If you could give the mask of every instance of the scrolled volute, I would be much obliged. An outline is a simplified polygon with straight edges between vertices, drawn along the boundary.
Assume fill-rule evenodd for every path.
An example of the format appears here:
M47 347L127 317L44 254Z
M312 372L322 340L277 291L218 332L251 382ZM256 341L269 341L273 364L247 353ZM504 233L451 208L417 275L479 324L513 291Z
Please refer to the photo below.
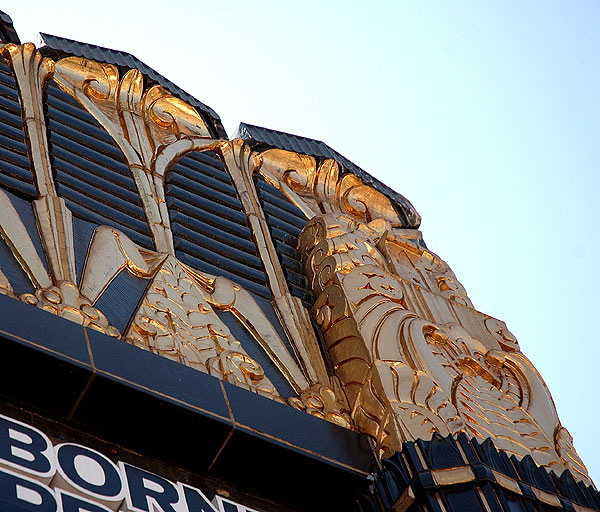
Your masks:
M400 226L402 222L388 197L371 186L364 183L361 178L350 172L344 171L334 159L326 159L319 163L314 157L280 149L270 149L260 153L263 160L262 169L298 194L308 204L314 215L318 215L324 212L340 211L349 215L362 222L369 222L375 219L384 219L392 224Z

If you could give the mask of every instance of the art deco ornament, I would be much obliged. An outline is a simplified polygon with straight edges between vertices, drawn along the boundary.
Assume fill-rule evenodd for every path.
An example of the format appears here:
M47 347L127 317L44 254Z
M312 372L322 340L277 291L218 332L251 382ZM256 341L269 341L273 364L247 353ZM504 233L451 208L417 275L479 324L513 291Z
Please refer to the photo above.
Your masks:
M37 195L32 206L44 253L42 258L10 196L0 189L0 235L36 291L17 296L0 262L0 292L278 401L370 436L380 457L401 449L401 442L463 432L480 439L492 438L496 446L520 458L530 455L536 463L561 472L565 468L584 482L591 483L565 428L560 423L547 387L503 322L477 311L449 266L421 244L418 215L410 205L401 217L393 200L332 159L324 159L280 149L257 151L240 139L231 141L212 138L201 113L157 84L145 88L143 75L136 69L120 72L116 66L78 57L68 57L55 61L42 57L32 44L3 46L2 55L11 66L19 89L25 133ZM113 226L96 226L79 276L76 267L72 214L55 186L44 114L44 87L53 80L95 118L117 144L133 177L154 244L143 248ZM222 161L236 189L261 260L281 331L268 317L249 291L226 277L201 272L177 260L164 188L166 175L177 160L190 151L214 151ZM310 313L324 336L326 347L320 347L308 310L290 291L254 181L259 174L304 213L308 222L297 242L316 301ZM122 272L145 281L147 287L124 333L111 324L97 305L109 286ZM221 311L232 315L265 355L293 391L292 397L282 393L220 315ZM334 371L330 371L321 348L326 349Z
M116 66L77 57L64 58L56 62L42 57L32 44L3 46L3 54L15 71L25 118L32 128L26 131L26 140L32 160L39 199L34 202L37 225L51 267L48 273L23 222L8 196L0 189L0 233L37 291L16 296L6 274L0 273L0 291L53 313L240 386L349 428L351 424L343 393L335 378L328 374L307 312L301 302L290 294L253 184L254 157L243 142L211 139L205 123L197 111L159 86L144 89L143 78L139 70L129 70L121 77ZM164 189L164 179L171 165L188 151L218 150L238 190L266 270L275 308L285 330L295 343L293 355L251 294L226 278L202 273L176 260ZM48 80L53 80L80 103L113 138L122 152L136 184L155 246L154 251L138 246L123 233L109 226L98 226L91 239L81 276L76 275L71 213L57 192L51 167L44 116L43 90ZM95 305L111 283L123 271L150 283L126 333L119 332ZM298 395L282 398L257 361L251 357L214 310L229 311L256 341Z
M565 468L589 483L586 469L574 450L569 433L560 423L550 394L541 377L530 362L520 351L517 341L502 322L475 310L462 287L446 264L431 252L395 233L386 221L378 219L366 224L340 213L315 216L306 226L299 243L306 260L306 269L317 297L313 312L324 333L329 351L351 406L351 415L360 430L372 434L382 455L397 451L404 440L430 439L434 432L444 436L461 432L480 439L493 438L497 447L520 458L529 455L539 464L562 472Z

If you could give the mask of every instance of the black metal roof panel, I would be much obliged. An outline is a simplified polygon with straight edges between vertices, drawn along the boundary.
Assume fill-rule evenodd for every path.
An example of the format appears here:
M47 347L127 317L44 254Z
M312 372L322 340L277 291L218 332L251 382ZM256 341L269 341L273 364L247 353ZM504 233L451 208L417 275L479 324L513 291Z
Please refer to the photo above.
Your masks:
M46 92L46 110L49 145L58 193L65 199L70 210L78 217L86 221L118 228L137 243L149 249L153 247L150 231L143 210L136 186L119 148L110 136L99 124L73 97L61 90L57 84L49 82Z
M212 109L189 94L130 53L98 46L44 33L40 33L42 44L40 51L46 54L53 54L54 57L58 56L73 55L111 64L128 69L137 69L151 80L157 83L179 98L208 115L210 119L214 138L227 138L227 134L217 113Z
M20 44L20 39L14 28L13 22L9 15L2 11L0 11L0 40L4 43L9 43Z
M300 210L288 201L279 190L266 182L262 176L258 176L256 180L256 188L279 259L291 293L302 300L307 308L311 308L314 302L314 296L310 288L310 284L304 273L300 255L297 249L298 237L305 225L307 220Z
M27 148L22 124L22 111L15 79L9 66L0 57L0 186L17 193L21 197L35 198L36 194Z
M218 156L212 151L187 153L171 167L165 178L165 195L170 214L171 225L177 257L183 262L201 271L217 275L223 275L237 282L249 290L265 298L270 299L271 293L266 285L266 278L240 201L230 176Z
M323 142L318 140L244 123L240 123L234 137L242 139L252 146L261 148L270 147L296 152L319 158L329 158L333 159L343 166L345 170L349 171L357 176L366 184L374 188L389 198L399 216L408 228L418 228L420 223L420 217L413 205L406 198L378 180Z

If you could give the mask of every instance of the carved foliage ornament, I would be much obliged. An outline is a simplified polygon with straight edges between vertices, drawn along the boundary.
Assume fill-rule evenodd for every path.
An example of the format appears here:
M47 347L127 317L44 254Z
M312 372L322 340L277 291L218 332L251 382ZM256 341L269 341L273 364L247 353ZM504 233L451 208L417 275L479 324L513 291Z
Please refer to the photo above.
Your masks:
M305 155L279 149L269 149L261 153L262 163L260 171L268 182L279 188L288 198L304 211L307 218L323 213L340 212L348 214L361 221L369 221L380 218L401 227L403 222L399 217L390 199L382 193L365 183L355 174L343 171L339 164L334 159L326 159L320 163L312 156ZM410 225L418 225L421 218L407 200Z
M547 387L531 363L520 351L517 341L502 322L476 311L452 272L436 255L396 234L389 224L380 219L364 224L345 214L333 213L312 218L298 240L313 288L318 297L312 312L323 331L331 358L350 402L351 414L358 428L374 437L382 455L398 450L404 440L429 439L436 431L444 436L462 431L480 439L493 438L496 446L520 458L529 455L538 463L561 472L566 468L579 478L591 484L585 467L577 455L568 433L560 423Z
M157 251L174 254L169 218L164 195L164 178L169 166L186 152L196 149L206 149L215 143L201 117L193 108L158 85L145 89L143 73L135 69L129 70L121 77L116 66L78 57L66 57L55 63L53 78L61 88L73 96L91 113L113 138L122 151L136 184L151 231Z
M0 291L50 312L133 344L328 420L350 428L351 423L341 388L327 373L308 315L301 303L290 295L253 185L254 157L241 141L212 140L201 114L160 86L145 87L144 78L138 70L130 70L121 75L115 66L78 57L67 57L56 62L42 57L32 44L2 46L2 54L13 68L21 97L26 136L38 198L32 203L48 269L38 253L28 231L7 194L0 190L0 234L27 275L36 291L17 297L6 275L0 270ZM292 355L250 293L228 279L201 273L176 260L164 192L164 178L171 164L188 151L217 149L232 176L267 269L275 307L290 338L298 343ZM150 250L138 246L119 230L99 225L92 237L81 276L76 275L72 214L56 191L48 147L42 90L49 80L55 80L62 89L73 96L107 131L120 147L137 186L156 249ZM95 304L121 271L149 281L148 289L124 334L112 326ZM252 359L217 314L216 309L231 312L265 352L298 395L283 399L256 360Z
M560 424L546 386L503 323L476 311L455 275L440 258L416 244L421 234L403 225L389 199L352 174L341 172L338 163L280 150L253 153L242 141L213 140L199 113L158 85L145 88L142 74L132 69L121 75L115 66L72 56L55 62L42 58L31 44L3 46L2 55L12 65L20 92L26 135L38 197L32 205L48 266L37 253L29 233L6 193L0 191L0 234L34 286L35 293L22 295L19 299L252 390L347 427L353 424L374 438L381 455L399 449L402 441L465 431L474 437L493 437L498 446L520 457L530 454L536 462L557 469L566 468L581 479L590 482L567 431ZM53 79L101 123L119 145L137 186L156 250L141 248L116 229L99 226L90 243L82 275L76 276L71 212L56 192L48 149L42 90L47 81ZM294 347L291 354L250 294L228 279L198 272L176 260L164 192L164 177L171 164L188 151L216 149L231 174L263 260L275 308ZM323 332L337 377L329 377L303 306L289 293L251 176L259 171L311 219L298 242L317 301L312 311ZM148 289L126 333L120 333L94 305L120 271L148 280ZM298 394L285 400L215 312L228 311L237 317ZM12 286L0 267L0 292L15 296Z

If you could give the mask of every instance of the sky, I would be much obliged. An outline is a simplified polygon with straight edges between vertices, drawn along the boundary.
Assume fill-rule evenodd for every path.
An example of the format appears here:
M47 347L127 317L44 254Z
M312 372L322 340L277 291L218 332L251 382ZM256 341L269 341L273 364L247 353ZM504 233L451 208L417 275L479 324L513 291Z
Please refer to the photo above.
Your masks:
M259 1L113 1L96 3L57 1L13 3L6 8L22 41L36 42L38 31L130 52L219 113L230 137L240 121L321 140L410 200L423 218L421 229L428 247L451 266L478 310L505 321L550 388L562 423L574 436L574 444L596 484L600 486L600 444L595 437L600 420L598 385L600 332L596 330L600 270L595 267L599 251L600 187L600 4L596 1L400 1Z

